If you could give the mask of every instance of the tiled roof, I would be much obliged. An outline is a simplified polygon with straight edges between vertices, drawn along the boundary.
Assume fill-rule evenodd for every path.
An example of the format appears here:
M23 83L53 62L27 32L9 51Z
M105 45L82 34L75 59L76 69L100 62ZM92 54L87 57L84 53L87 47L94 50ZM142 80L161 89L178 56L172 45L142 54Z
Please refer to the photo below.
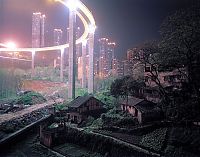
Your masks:
M77 108L79 107L88 101L89 99L94 98L93 96L89 95L87 96L80 96L75 99L68 104L68 107Z
M121 104L127 105L126 104L130 106L134 106L134 107L142 112L147 112L151 111L155 109L157 109L156 106L156 104L147 100L137 98L133 97L129 97L128 100L128 104L126 99L122 99L121 102L120 100Z

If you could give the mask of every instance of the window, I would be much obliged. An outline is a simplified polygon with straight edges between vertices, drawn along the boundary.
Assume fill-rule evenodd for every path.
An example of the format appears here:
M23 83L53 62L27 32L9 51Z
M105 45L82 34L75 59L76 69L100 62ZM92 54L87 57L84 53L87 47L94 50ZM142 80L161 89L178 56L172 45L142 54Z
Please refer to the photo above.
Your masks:
M149 78L148 76L145 76L145 82L148 82Z
M168 76L164 76L164 81L168 81Z
M145 72L150 72L151 70L151 68L149 67L145 67Z
M156 81L157 77L156 76L152 76L151 79L152 81Z

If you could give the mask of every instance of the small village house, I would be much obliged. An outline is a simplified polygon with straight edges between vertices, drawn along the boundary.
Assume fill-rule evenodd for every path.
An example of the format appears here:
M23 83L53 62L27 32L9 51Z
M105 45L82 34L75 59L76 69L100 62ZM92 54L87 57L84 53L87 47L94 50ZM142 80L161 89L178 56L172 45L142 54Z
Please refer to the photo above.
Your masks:
M69 121L75 123L80 123L88 117L91 116L95 118L99 117L103 112L105 112L104 104L102 102L90 95L88 96L86 96L78 97L74 100L68 105L67 116L67 121Z
M137 98L133 97L129 97L128 99L122 99L120 100L120 104L121 110L129 113L133 116L137 118L139 123L141 124L142 123L150 122L160 120L162 116L161 115L161 109L158 108L155 103L151 102L147 100Z

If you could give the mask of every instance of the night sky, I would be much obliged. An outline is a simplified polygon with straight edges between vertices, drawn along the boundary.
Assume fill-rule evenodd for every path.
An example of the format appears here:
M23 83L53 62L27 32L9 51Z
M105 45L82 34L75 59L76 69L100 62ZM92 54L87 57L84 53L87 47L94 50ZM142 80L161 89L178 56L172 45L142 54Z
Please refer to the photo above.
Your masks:
M90 9L94 15L97 24L96 39L102 37L106 37L113 41L117 42L117 46L116 50L117 56L125 56L126 50L137 45L146 41L155 39L159 39L159 28L161 24L165 17L171 14L176 10L188 7L199 0L82 0L86 5ZM67 28L68 22L67 23L68 11L62 5L50 2L52 0L0 0L0 42L5 42L9 40L17 41L17 44L23 47L31 46L31 28L32 12L39 11L47 15L47 33L49 38L53 38L53 28L60 28L64 29ZM96 45L96 51L98 50Z

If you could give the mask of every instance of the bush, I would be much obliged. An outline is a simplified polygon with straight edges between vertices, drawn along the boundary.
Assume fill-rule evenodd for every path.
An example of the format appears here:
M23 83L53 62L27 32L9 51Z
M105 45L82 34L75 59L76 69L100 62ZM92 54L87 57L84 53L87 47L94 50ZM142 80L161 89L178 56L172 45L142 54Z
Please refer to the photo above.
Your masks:
M95 97L96 98L105 104L105 106L104 107L109 110L114 108L115 106L116 108L116 98L115 98L109 94L109 91L101 91L103 92L99 92L94 95Z
M116 122L115 125L119 127L131 127L137 125L138 125L138 121L137 118L132 118L134 117L129 118L131 117L128 117L121 119Z
M21 96L17 99L15 100L14 104L18 104L31 105L43 103L47 100L40 94L35 92L30 92Z
M148 134L143 136L142 141L139 143L145 147L149 148L156 151L161 151L161 149L163 146L165 139L167 131L167 128L159 128L161 129L156 129L156 130Z
M94 120L91 126L92 127L97 128L101 128L103 126L103 122L101 118L97 118L99 119Z
M95 119L93 117L89 116L88 118L79 125L79 127L87 127L91 125L93 124L91 123L93 123Z

